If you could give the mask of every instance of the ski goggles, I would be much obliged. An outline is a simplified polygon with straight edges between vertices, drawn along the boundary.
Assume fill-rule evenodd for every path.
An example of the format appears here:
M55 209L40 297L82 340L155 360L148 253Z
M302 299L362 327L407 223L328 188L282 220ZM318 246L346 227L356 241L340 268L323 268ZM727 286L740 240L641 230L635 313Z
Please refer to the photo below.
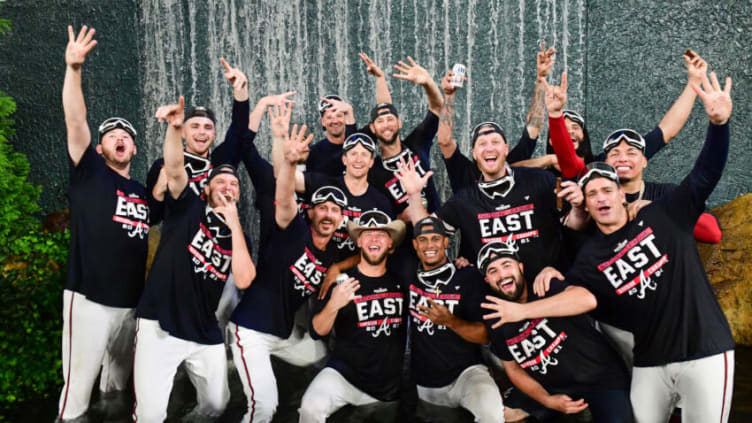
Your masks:
M519 249L514 241L506 242L497 242L491 242L484 245L479 252L476 265L483 275L485 275L488 266L493 262L501 258L508 257L520 262L520 258L518 254Z
M506 138L503 130L501 126L494 122L488 121L477 124L472 130L470 136L471 140L471 144L474 148L476 141L478 137L491 133L496 133L500 134L506 144Z
M385 213L381 211L376 209L372 209L361 214L358 218L357 226L364 228L383 228L387 226L392 221L390 217Z
M346 138L343 144L343 152L346 152L353 148L357 145L360 144L366 149L374 156L376 149L376 145L372 138L367 135L363 133L355 133Z
M318 109L320 114L323 116L323 115L327 109L333 107L332 104L324 100L325 99L341 101L343 101L344 100L340 97L336 95L328 95L323 98L319 103Z
M621 129L611 133L606 139L603 144L604 153L607 154L610 150L619 145L624 140L629 145L639 149L644 154L646 146L646 142L642 135L630 129Z
M574 111L566 109L562 111L563 117L571 120L579 125L583 128L585 123L584 118L579 114Z
M98 131L100 139L108 132L115 129L120 128L127 132L131 137L135 139L137 133L135 129L131 123L124 118L116 117L112 117L107 119L100 124Z
M347 199L343 191L336 187L332 186L323 186L314 192L311 198L311 203L313 206L329 201L333 202L341 207L345 207L347 204Z
M585 168L581 170L578 176L578 185L584 189L585 185L591 180L598 177L603 177L613 181L618 184L619 182L617 173L614 167L604 162L590 162Z

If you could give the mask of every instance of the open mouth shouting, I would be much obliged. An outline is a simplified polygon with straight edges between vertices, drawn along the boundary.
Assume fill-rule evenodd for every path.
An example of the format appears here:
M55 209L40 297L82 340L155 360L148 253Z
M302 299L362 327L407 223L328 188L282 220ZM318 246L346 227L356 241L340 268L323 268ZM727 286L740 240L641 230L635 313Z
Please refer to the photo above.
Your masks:
M508 277L500 280L497 284L497 289L502 293L511 296L514 292L516 287L515 285L515 281L513 277Z

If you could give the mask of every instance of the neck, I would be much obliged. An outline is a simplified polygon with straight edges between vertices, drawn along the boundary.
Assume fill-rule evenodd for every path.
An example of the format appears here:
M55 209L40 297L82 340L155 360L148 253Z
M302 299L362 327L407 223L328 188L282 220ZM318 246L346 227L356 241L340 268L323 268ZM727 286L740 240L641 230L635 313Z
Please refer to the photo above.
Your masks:
M105 160L106 165L121 176L127 179L130 179L129 170L130 172L130 162L124 165L120 165L106 161Z
M386 259L380 263L375 265L369 264L365 259L361 257L361 261L357 266L358 271L362 274L369 277L378 277L383 276L386 272Z
M506 168L506 164L504 164L500 171L492 173L489 173L485 171L480 171L482 172L483 180L487 182L493 181L503 177L506 176L507 172Z
M344 176L344 181L346 186L348 190L352 195L357 196L364 194L367 190L369 185L367 179L367 173L361 177L357 178L353 176L346 172Z
M186 152L191 154L195 156L201 157L206 159L209 155L209 150L201 154L196 152L192 150L188 147L186 145L185 152Z
M343 144L345 139L345 133L344 131L338 136L334 136L328 133L327 134L327 138L331 144Z
M379 142L380 146L382 159L388 159L397 155L402 152L402 148L400 136L398 135L394 143L388 145L382 142Z
M328 236L323 236L319 234L311 227L312 240L315 247L320 250L325 250L327 245L331 239L333 234Z
M641 175L632 180L624 181L620 184L623 191L628 194L633 194L637 193L641 190L643 181Z
M422 267L424 271L428 271L433 270L440 267L444 265L448 262L448 260L445 256L443 259L438 262L434 264L427 264L424 262L421 263Z
M601 232L607 235L615 232L620 229L628 223L628 217L627 213L626 208L623 208L623 212L621 212L615 223L607 224L602 224L596 221L597 226Z
M527 303L528 301L528 297L527 282L525 281L523 281L523 291L521 296L520 297L517 302L523 304Z

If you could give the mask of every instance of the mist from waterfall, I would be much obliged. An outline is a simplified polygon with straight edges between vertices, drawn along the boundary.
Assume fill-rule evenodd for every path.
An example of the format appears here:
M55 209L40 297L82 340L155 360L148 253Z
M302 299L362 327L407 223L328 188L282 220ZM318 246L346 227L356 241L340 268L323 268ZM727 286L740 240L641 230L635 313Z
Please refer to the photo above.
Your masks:
M307 123L318 141L323 135L316 106L321 95L338 94L353 104L358 125L363 125L375 100L375 83L356 54L364 51L390 76L397 61L411 56L429 71L437 82L454 63L465 63L469 82L457 93L454 134L463 153L469 153L469 128L483 120L494 120L503 125L513 146L522 131L534 84L536 52L542 40L559 50L550 81L559 82L561 71L569 71L568 107L585 113L585 0L468 1L461 6L449 0L367 0L271 1L211 0L203 3L186 0L142 0L140 45L142 102L140 112L145 124L146 155L149 163L161 156L164 128L152 118L157 106L175 102L179 94L185 95L187 105L206 105L217 112L217 143L222 141L230 120L232 90L222 76L221 56L248 75L251 109L260 96L296 90L293 122ZM422 88L411 83L387 77L393 99L403 121L403 137L423 119L428 105ZM431 162L440 194L445 198L450 192L439 149L433 149ZM256 222L251 182L245 176L242 182L245 193L241 206L244 215ZM266 118L255 141L262 155L268 157L272 145ZM543 141L539 141L538 152L543 151Z

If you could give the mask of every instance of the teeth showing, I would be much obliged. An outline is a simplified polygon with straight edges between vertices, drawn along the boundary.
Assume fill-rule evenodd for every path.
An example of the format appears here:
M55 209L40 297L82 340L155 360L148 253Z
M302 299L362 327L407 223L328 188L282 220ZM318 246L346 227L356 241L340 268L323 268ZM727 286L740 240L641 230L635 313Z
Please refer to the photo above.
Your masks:
M433 257L437 255L437 251L434 250L424 251L424 255L428 257Z
M619 166L615 169L620 170L629 170L632 168L629 166Z
M514 279L510 277L502 280L499 283L499 285L502 290L506 290L509 288L513 288L514 286Z

